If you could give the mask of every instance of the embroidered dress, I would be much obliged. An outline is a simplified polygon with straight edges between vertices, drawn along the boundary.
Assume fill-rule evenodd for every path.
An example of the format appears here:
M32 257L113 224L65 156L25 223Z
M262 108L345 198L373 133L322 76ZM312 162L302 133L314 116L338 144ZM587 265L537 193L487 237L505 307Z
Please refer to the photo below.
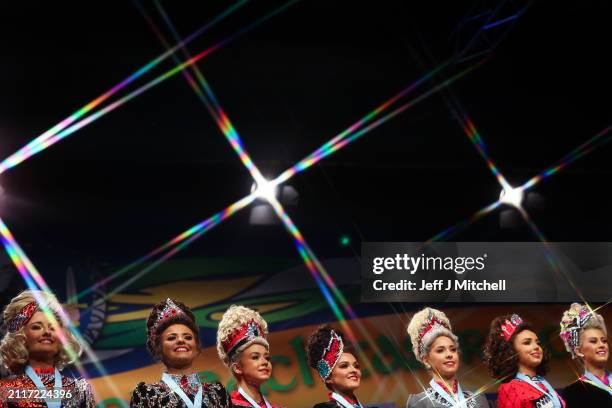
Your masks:
M25 373L19 375L11 376L5 379L0 380L0 408L47 408L50 406L43 399L36 400L29 397L30 391L38 390L36 385ZM61 380L61 390L66 397L60 400L52 400L57 403L59 402L59 406L63 408L95 408L95 403L91 387L85 379L65 376L60 374ZM47 390L53 390L56 383L56 369L34 369L33 371L38 377Z
M553 400L547 393L546 387L539 382L535 382L541 391L524 381L518 379L514 379L509 382L501 385L498 391L498 408L554 408ZM557 395L561 400L562 407L566 407L565 402Z
M452 394L446 384L432 380L428 388L424 392L410 396L407 402L407 408L442 408L459 406L469 408L488 408L489 404L485 396L481 394L474 397L472 392L462 390L458 382L453 381ZM459 399L464 400L466 405L459 405ZM456 397L459 393L463 398Z
M231 401L224 387L219 383L202 383L197 373L189 375L179 375L167 374L180 388L191 404L193 404L201 387L202 391L201 398L202 398L201 407L210 408L227 408L231 407ZM183 401L182 397L171 389L169 385L163 381L152 384L139 383L133 392L129 407L136 407L143 408L147 407L166 408L187 408L189 405Z
M238 390L236 390L231 393L231 401L234 407L247 408L255 408L244 396L240 394ZM270 402L270 406L273 408L284 408L280 405L277 405ZM264 402L263 400L259 403L259 407L266 408L265 400Z

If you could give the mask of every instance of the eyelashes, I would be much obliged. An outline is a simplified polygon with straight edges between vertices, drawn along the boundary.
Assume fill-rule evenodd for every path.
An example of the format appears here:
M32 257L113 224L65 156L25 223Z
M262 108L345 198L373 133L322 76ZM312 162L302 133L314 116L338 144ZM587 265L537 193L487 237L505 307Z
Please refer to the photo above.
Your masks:
M33 324L35 325L30 326L30 330L42 330L43 328L43 326L38 324ZM47 329L47 331L55 331L55 327L53 326L49 326Z
M171 335L166 338L166 341L173 341L177 339L177 336ZM186 341L192 341L193 339L193 337L189 336L187 336L183 339Z
M339 368L344 369L350 368L352 367L356 369L360 369L360 365L357 363L352 366L348 363L342 363L338 365Z
M261 358L262 358L269 362L270 360L271 362L270 357L271 356L267 355L262 356L258 354L253 354L250 356L251 360L257 360Z

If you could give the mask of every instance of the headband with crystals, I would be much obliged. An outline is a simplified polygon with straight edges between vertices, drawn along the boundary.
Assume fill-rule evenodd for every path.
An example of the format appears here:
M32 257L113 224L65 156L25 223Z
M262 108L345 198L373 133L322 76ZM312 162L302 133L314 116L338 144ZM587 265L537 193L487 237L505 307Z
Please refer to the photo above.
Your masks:
M523 322L522 318L517 314L513 314L510 319L511 320L506 319L501 325L501 333L500 335L504 338L506 342L508 342L517 329Z
M157 334L157 330L162 323L172 318L178 317L180 316L191 320L191 318L185 314L181 308L177 305L169 297L164 301L164 305L162 309L158 311L154 322L149 330L149 334L150 338L154 339Z
M236 329L222 344L223 349L229 358L242 346L258 338L263 338L265 341L265 332L259 324L253 320L250 320Z
M424 355L426 351L426 346L422 341L425 335L435 328L441 328L446 329L450 331L451 329L447 323L442 321L436 317L432 311L430 310L427 318L422 328L418 334L418 344L420 355Z
M14 333L21 329L31 318L35 312L39 309L36 302L29 303L19 311L19 313L10 320L7 325L8 332Z
M565 313L560 324L560 336L564 343L566 350L571 353L573 359L576 357L575 350L579 344L580 334L582 329L593 316L593 313L584 305L576 304L572 304L571 308Z
M343 352L344 345L341 337L333 330L331 330L329 342L327 346L324 350L321 358L317 364L317 370L322 379L326 380L329 376L339 360Z

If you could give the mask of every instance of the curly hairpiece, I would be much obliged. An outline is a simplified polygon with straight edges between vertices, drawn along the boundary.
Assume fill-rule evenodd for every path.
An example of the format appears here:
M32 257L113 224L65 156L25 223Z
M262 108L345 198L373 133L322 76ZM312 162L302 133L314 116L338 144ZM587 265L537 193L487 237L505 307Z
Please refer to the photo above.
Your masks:
M0 343L0 358L4 366L13 374L17 374L23 371L24 367L28 364L29 356L26 346L25 328L21 327L16 332L7 332ZM31 303L40 300L44 302L56 315L60 315L61 306L56 297L51 293L40 291L27 290L22 292L11 300L11 302L4 308L3 318L5 322L9 322L26 306ZM62 344L60 351L54 358L54 362L57 367L61 368L73 362L66 348L70 348L77 356L81 354L82 348L80 344L74 336L68 329L63 331L67 344ZM63 329L63 322L58 318L58 323Z
M417 360L423 364L423 360L427 355L431 349L431 347L437 338L442 336L450 338L458 348L460 339L452 332L452 328L448 317L441 311L426 307L413 316L407 328L407 332L410 337L413 352Z
M493 378L506 382L512 380L516 375L518 371L518 355L514 347L514 341L517 335L526 330L534 331L531 324L524 321L516 327L511 337L507 341L504 337L502 330L502 324L507 320L511 319L511 315L498 316L493 320L485 343L483 347L483 360ZM542 361L536 370L537 374L543 376L548 372L549 353L542 345L543 356Z
M560 324L560 336L564 344L565 348L571 355L573 359L579 358L581 362L582 360L576 353L577 348L581 346L583 341L582 334L585 330L592 329L596 329L601 330L607 337L607 330L603 316L590 309L588 306L577 303L573 303L568 310L564 311Z
M269 344L267 340L268 330L268 324L257 311L240 305L231 305L225 312L219 324L217 332L217 352L219 357L225 366L233 373L231 366L239 360L242 352L252 345L259 344L269 350ZM228 344L233 344L233 347L229 347L226 351Z

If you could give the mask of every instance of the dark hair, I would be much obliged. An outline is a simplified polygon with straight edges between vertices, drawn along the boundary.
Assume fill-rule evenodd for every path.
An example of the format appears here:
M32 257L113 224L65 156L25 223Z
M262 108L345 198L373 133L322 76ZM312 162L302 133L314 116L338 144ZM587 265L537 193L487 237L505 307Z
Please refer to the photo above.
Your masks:
M518 354L514 348L513 343L517 335L523 331L527 330L534 331L532 326L529 322L524 322L518 326L508 341L503 337L501 327L504 322L511 319L511 315L498 316L492 321L487 339L483 348L484 360L492 377L507 382L514 379L518 371ZM549 352L541 345L543 359L535 371L539 375L544 375L548 372Z
M350 353L356 358L358 358L355 347L351 342L347 340L343 333L339 330L335 329L328 325L322 325L308 337L305 349L306 349L307 358L309 366L315 370L318 370L318 363L322 356L325 348L328 346L332 330L342 339L343 345L343 353ZM330 389L327 383L325 385Z
M186 326L193 332L198 350L200 349L199 333L198 328L195 322L195 317L190 308L183 303L177 300L171 299L174 304L180 308L183 313L169 318L165 320L155 328L155 333L151 333L152 328L159 316L163 311L166 306L166 300L161 301L154 305L147 320L147 340L146 345L147 349L152 356L158 360L162 360L160 335L170 326L176 324L181 324Z

